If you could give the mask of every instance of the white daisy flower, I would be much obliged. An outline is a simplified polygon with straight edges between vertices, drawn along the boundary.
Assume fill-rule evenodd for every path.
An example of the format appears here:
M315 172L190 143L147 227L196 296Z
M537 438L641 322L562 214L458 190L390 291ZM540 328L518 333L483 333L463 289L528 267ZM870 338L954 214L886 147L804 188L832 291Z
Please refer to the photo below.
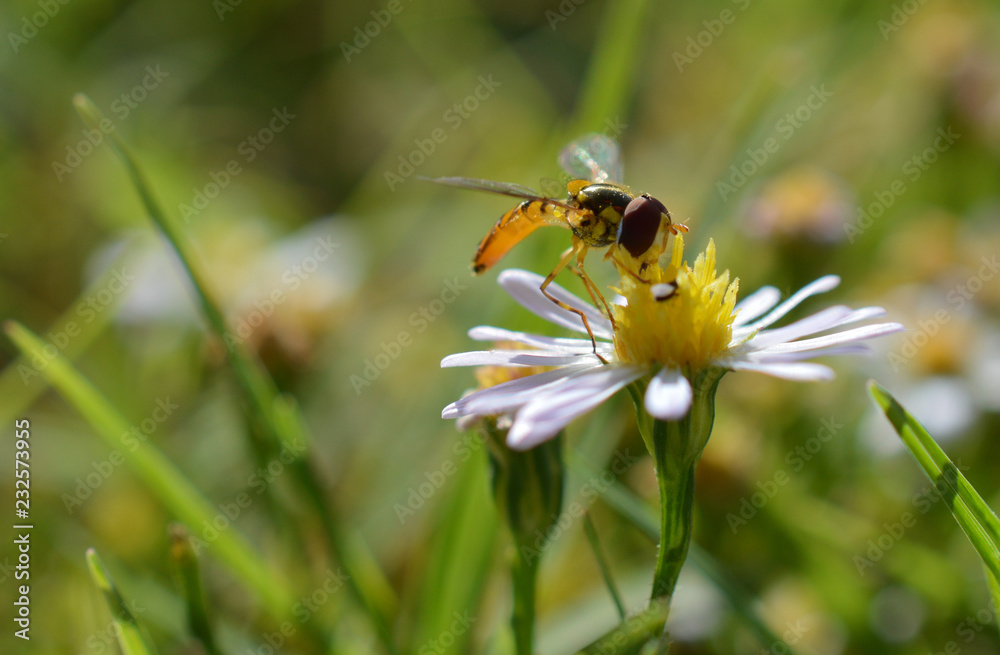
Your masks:
M835 374L827 365L806 361L818 356L869 353L865 340L903 330L899 323L877 323L843 329L886 314L882 307L850 308L839 304L782 327L771 327L806 298L835 288L841 280L833 274L817 279L781 303L779 290L767 285L736 304L738 279L730 283L728 271L716 274L715 244L711 242L692 267L683 262L683 237L676 238L670 264L645 269L642 280L624 270L619 291L624 299L612 305L613 321L593 306L553 283L547 289L552 295L585 314L596 339L596 349L589 338L556 338L486 326L474 327L468 335L478 341L507 341L522 344L526 349L499 349L459 353L444 358L441 367L488 366L528 370L530 375L517 376L516 369L507 381L475 392L447 406L441 415L447 419L473 416L514 415L507 439L511 449L528 449L556 435L566 425L637 380L652 375L644 394L644 408L653 418L675 422L689 413L693 398L691 380L706 370L753 371L796 381L830 380ZM586 329L579 316L551 302L539 289L543 277L517 269L502 272L497 281L523 307L556 325L586 335Z

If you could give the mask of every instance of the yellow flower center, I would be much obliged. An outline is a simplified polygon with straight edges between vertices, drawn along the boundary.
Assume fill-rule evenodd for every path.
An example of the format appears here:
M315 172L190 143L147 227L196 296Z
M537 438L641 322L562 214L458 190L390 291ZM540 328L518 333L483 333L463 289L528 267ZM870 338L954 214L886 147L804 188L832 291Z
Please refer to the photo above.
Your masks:
M705 252L698 255L693 267L683 261L683 235L676 235L670 262L662 267L658 261L644 271L626 258L625 265L620 267L621 281L619 292L627 301L627 306L612 305L615 322L614 346L619 360L640 364L653 363L697 370L705 367L725 351L731 341L733 314L738 288L738 278L731 282L728 270L718 274L716 270L716 254L714 242L710 240Z

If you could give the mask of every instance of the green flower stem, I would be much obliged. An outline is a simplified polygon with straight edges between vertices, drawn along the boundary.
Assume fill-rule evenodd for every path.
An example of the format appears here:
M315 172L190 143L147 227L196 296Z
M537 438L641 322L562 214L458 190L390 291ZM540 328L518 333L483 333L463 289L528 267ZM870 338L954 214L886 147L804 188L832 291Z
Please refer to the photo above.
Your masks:
M686 559L692 536L695 468L711 433L714 421L714 399L718 384L725 371L719 368L713 368L687 375L692 384L693 396L692 407L686 416L678 421L653 421L650 438L660 497L660 541L650 599L665 598L669 603L681 569Z
M512 557L511 569L513 592L513 608L511 618L511 625L513 630L517 655L531 655L533 646L535 619L536 582L540 559L535 553L517 547Z
M517 655L531 655L534 635L536 581L541 559L546 547L549 532L557 520L562 508L564 473L562 454L561 435L523 452L511 450L506 444L507 430L498 427L494 419L488 417L483 424L489 437L489 452L492 475L492 490L498 512L509 528L512 538L511 568L513 599L511 624L514 635Z
M662 634L668 608L665 603L658 601L653 601L646 609L621 623L581 650L575 655L634 655L640 652L646 653L645 646L658 635Z
M681 569L686 559L692 535L695 463L677 467L675 462L671 462L666 448L656 447L656 463L660 502L660 539L652 588L651 599L665 597L669 599L672 594Z

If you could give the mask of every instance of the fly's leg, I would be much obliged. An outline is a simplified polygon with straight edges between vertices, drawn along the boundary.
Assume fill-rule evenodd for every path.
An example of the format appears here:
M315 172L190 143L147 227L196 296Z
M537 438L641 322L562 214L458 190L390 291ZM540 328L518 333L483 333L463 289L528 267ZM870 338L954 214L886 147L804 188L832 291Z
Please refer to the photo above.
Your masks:
M587 247L581 242L575 240L574 244L564 252L559 262L549 275L545 279L540 286L540 290L544 296L562 308L579 316L590 338L592 345L593 353L604 364L609 363L602 356L597 353L596 346L596 341L588 320L586 316L583 312L556 298L547 291L547 288L558 274L567 266L574 256L586 254Z
M610 307L604 296L590 277L586 273L583 266L586 253L586 249L583 249L577 256L577 266L571 269L574 273L580 277L591 299L595 306L601 305L604 308L606 315L610 321L613 329L616 327L614 317Z
M627 273L640 283L646 284L650 284L650 280L645 280L638 274L633 271L622 262L609 250L605 258L611 260L619 271Z

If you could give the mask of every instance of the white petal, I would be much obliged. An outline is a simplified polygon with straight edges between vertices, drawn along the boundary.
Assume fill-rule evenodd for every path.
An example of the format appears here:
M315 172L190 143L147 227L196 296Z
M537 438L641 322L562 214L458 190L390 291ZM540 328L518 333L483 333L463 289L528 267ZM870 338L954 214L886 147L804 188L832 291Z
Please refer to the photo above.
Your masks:
M457 409L458 400L446 406L442 411L441 419L455 419L465 415Z
M513 341L551 351L561 351L585 353L592 352L595 344L588 339L555 338L536 335L489 326L478 326L468 331L469 338L480 341ZM597 341L596 346L599 352L613 350L613 344Z
M645 366L604 366L598 370L577 375L547 392L542 392L518 413L507 438L508 445L515 450L526 450L554 436L575 418L589 411L645 373Z
M792 341L799 338L829 329L851 315L851 308L842 305L831 307L783 327L771 330L763 330L748 342L749 347L758 349L774 344Z
M498 276L498 283L520 304L530 311L552 323L582 333L587 332L579 315L562 308L542 293L540 287L544 278L533 273L516 269L507 269ZM612 338L611 322L595 308L564 289L557 284L551 283L546 290L549 294L570 306L581 311L587 318L594 335L608 339Z
M766 286L759 289L742 300L735 306L734 311L739 311L733 322L733 327L739 327L760 316L776 305L780 299L780 291L776 288L772 286Z
M730 363L729 367L733 370L754 371L784 379L799 381L824 381L833 379L835 371L824 365L808 362L778 363L757 363L742 361Z
M834 275L827 275L816 280L802 288L761 319L745 327L750 331L767 327L778 320L807 298L813 295L831 290L839 284L840 278Z
M823 356L862 355L870 355L873 351L868 345L861 343L851 343L812 350L786 353L770 353L766 351L749 353L743 361L758 363L775 363L799 361Z
M663 368L650 382L645 395L644 404L647 411L656 418L663 420L677 420L686 415L690 408L692 401L692 391L689 381L678 369Z
M592 354L569 354L558 352L554 353L542 350L506 350L498 349L490 351L476 351L452 354L444 358L441 363L441 367L482 366L565 366L581 364L601 364L600 360Z
M905 328L900 323L882 323L857 328L819 337L788 343L781 343L761 349L759 352L771 354L806 351L817 349L853 341L860 341L901 331Z
M844 325L870 319L884 316L888 313L884 308L876 306L871 306L855 310L849 315L837 323L837 326Z
M537 395L541 389L550 387L590 367L566 367L513 380L474 392L447 406L442 413L442 418L449 419L467 415L477 415L484 416L507 413L523 405Z
M819 316L829 318L833 313L828 315L821 312L786 326L772 330L764 330L746 342L752 348L760 348L784 341L789 341L829 329L883 316L887 313L885 308L873 306L854 310L828 325L823 325L824 321ZM752 330L745 328L734 329L730 347L743 343L743 339L752 334ZM835 306L823 311L828 312L832 310L843 312L843 306ZM809 326L815 328L811 332L797 329L800 324L804 327Z

